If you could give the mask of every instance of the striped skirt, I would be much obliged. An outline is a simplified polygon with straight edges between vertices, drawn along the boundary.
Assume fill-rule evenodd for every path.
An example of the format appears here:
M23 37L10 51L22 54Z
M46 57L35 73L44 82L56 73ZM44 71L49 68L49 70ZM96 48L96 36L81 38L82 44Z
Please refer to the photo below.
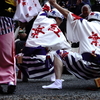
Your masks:
M47 77L51 76L54 72L54 69L52 60L50 55L46 55L46 53L45 48L41 47L37 47L33 48L29 47L25 47L23 51L24 55L22 58L22 64L19 66L21 66L20 69L25 76L31 79L38 79Z
M77 78L84 79L91 79L95 78L100 77L100 65L93 64L90 62L83 60L81 55L77 53L74 52L74 53L70 51L64 50L58 50L57 53L56 57L57 56L59 55L59 58L63 61L66 66L67 70L72 74L76 76Z

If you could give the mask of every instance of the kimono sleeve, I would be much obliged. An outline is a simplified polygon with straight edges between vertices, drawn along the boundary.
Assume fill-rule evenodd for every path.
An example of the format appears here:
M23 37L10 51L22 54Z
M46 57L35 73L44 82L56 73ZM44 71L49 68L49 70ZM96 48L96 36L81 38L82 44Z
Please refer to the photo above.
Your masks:
M41 6L38 0L28 0L30 1L26 0L18 0L17 2L17 6L15 14L13 18L15 20L23 22L29 22L32 18L33 20L34 16L36 16L41 10Z
M77 16L70 12L67 18L67 23L66 24L67 24L66 31L67 31L66 37L67 36L67 38L70 42L79 42L79 37L80 37L78 33L79 33L79 30L78 30L79 28L78 26L81 26L77 24L81 24L79 19L82 18L78 16L76 17ZM82 27L82 26L81 27Z

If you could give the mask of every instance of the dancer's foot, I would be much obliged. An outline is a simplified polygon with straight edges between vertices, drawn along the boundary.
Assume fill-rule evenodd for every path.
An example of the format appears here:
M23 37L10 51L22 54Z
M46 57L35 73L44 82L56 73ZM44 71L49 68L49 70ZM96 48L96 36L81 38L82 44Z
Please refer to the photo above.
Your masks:
M7 95L8 94L14 94L15 93L16 85L8 85Z
M56 79L56 81L55 82L51 84L46 86L47 85L42 86L43 89L62 89L62 80L60 79Z
M16 84L15 86L13 82L9 82L7 92L7 94L13 94L15 92L16 86Z
M28 78L27 77L23 75L22 82L28 82Z
M51 82L53 82L57 79L56 78L54 73L51 77ZM61 79L63 83L64 80L65 79Z

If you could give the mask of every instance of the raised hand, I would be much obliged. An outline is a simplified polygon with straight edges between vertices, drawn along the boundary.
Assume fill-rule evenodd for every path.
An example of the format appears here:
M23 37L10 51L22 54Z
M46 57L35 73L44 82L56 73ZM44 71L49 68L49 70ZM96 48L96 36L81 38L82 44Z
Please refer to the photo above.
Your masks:
M53 5L57 3L56 0L47 0L49 1L51 5Z
M67 14L68 15L70 11L67 11L69 10L62 8L59 4L58 5L56 0L55 0L48 0L53 7L54 7L59 11L66 17L64 18L67 18Z

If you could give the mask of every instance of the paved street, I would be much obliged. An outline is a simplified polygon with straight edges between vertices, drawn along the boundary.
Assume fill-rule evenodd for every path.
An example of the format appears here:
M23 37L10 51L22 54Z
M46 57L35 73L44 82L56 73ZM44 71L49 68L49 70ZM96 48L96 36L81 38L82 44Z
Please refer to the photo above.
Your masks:
M100 90L95 90L97 91L91 90L86 89L89 87L94 88L92 87L96 87L95 86L94 80L84 80L78 79L71 75L64 74L63 77L63 78L65 81L63 83L63 89L61 90L45 90L41 88L43 86L41 85L46 85L51 83L49 79L29 79L29 82L27 83L25 83L20 80L18 80L16 93L12 95L0 95L0 100L100 100ZM4 86L5 88L7 87L5 86Z

